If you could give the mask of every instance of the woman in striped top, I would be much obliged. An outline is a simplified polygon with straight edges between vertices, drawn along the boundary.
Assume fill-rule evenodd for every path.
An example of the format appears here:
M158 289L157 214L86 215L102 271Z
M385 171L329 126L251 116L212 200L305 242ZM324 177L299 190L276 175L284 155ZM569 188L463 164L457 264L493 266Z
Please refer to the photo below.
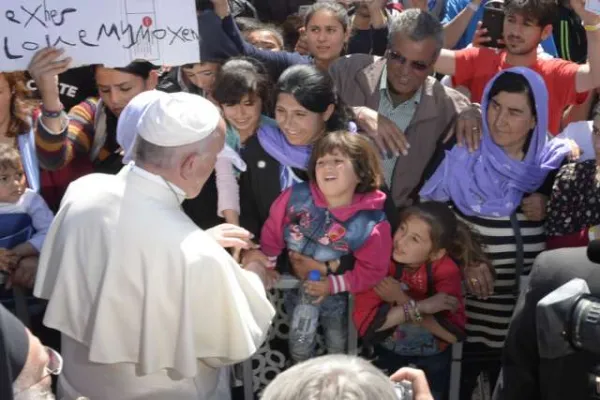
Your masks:
M455 147L447 153L440 166L423 188L420 195L423 199L450 202L459 217L481 235L496 275L495 283L485 266L465 266L464 275L471 295L467 297L467 339L464 348L461 384L461 399L470 399L479 374L484 371L489 373L491 387L494 387L500 368L500 355L518 295L521 277L527 275L535 257L546 248L543 222L546 197L537 193L548 178L549 173L557 169L571 150L571 142L560 139L547 140L548 114L548 94L543 78L528 68L512 68L499 72L488 84L483 95L483 139L479 149L470 154L465 147Z

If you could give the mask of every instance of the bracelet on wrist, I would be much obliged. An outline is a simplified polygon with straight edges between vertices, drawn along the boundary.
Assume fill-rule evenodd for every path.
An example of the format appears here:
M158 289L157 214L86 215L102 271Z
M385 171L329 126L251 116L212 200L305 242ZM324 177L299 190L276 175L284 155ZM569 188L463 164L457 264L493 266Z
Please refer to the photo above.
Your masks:
M412 318L410 312L410 305L407 303L406 303L402 306L403 308L404 314L404 318L405 322L411 322L412 320Z
M599 31L600 29L600 23L598 23L594 25L589 25L583 24L585 31L590 32Z
M414 318L417 323L419 323L422 321L422 317L419 310L418 311L418 306L416 302L414 302L416 301L411 299L409 303L412 308L414 315L415 318Z
M61 107L59 111L50 110L46 109L44 105L42 104L41 108L42 116L46 118L58 118L62 115L64 111L64 108L61 103Z

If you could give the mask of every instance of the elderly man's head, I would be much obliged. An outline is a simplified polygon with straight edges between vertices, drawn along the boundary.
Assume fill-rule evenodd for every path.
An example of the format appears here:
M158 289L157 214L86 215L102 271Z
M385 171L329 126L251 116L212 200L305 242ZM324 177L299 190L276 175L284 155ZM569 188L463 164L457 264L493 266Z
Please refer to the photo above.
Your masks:
M137 165L162 177L185 192L186 198L193 198L197 196L212 172L216 162L217 155L222 149L224 144L225 124L217 108L207 100L199 96L186 93L177 93L158 98L147 107L138 124L134 158Z
M52 380L51 375L59 374L62 368L62 359L58 353L42 345L38 339L13 315L0 304L0 398L4 400L50 400L54 399L51 389Z
M315 399L325 400L356 399L398 400L393 385L388 377L368 362L360 358L344 355L330 355L312 359L297 365L278 375L275 379L266 389L261 400L292 400Z
M389 85L392 91L402 95L412 95L421 87L428 75L432 73L434 65L443 46L443 27L436 17L428 12L416 9L410 9L405 11L393 20L390 27L389 46L387 53L387 74Z

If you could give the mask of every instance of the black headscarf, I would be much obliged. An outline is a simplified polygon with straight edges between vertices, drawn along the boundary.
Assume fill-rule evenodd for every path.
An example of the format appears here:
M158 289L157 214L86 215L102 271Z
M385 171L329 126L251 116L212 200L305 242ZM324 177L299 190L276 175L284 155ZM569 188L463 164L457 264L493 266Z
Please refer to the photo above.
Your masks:
M11 313L6 308L0 304L0 399L5 400L13 400L13 384L21 372L26 362L29 350L29 338L24 325Z

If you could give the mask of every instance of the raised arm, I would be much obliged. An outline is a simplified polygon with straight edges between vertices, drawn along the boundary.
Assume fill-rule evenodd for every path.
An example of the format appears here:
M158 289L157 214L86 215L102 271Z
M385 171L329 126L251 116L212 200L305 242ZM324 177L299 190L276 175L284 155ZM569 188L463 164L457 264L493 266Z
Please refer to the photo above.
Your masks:
M571 5L573 9L581 19L586 30L587 44L588 63L579 67L576 77L576 92L581 93L600 87L600 51L597 50L600 49L600 15L596 14L585 9L585 0L571 0Z

